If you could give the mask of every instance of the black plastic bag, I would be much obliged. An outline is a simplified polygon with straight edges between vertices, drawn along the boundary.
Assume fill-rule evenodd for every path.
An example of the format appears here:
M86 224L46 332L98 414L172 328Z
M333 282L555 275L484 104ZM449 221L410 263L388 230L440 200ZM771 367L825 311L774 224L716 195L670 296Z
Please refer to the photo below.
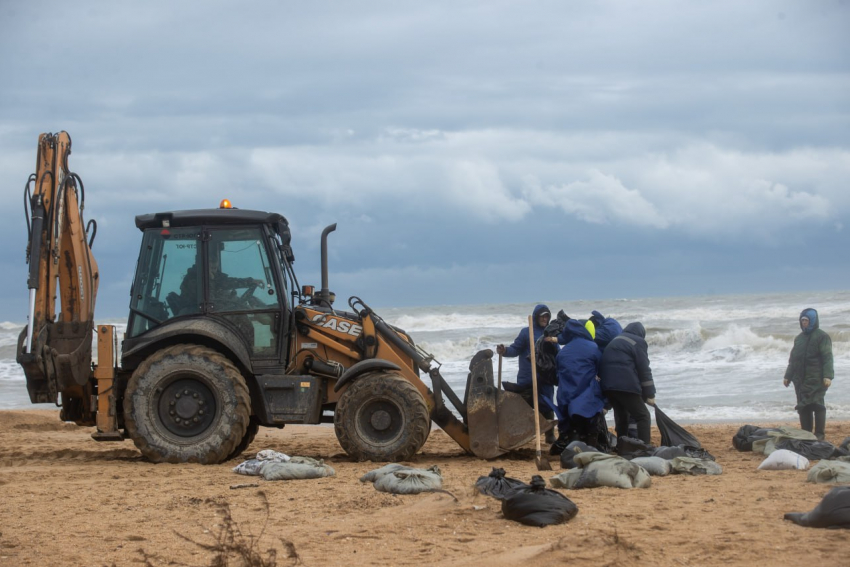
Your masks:
M775 444L776 449L784 449L792 451L805 457L810 460L817 460L830 459L837 449L834 444L824 441L795 439L787 438L777 441Z
M617 439L616 447L616 451L619 456L629 459L639 457L654 456L654 453L657 448L638 439L622 436Z
M834 488L827 493L819 504L812 511L805 513L785 513L784 518L802 526L820 528L850 528L850 486L841 486Z
M509 497L502 501L502 511L506 519L532 526L543 527L567 522L577 514L578 508L572 501L559 492L545 488L546 484L541 476L535 475L527 488L515 489Z
M580 441L573 441L561 452L560 457L561 469L571 469L577 466L574 460L576 454L584 452L601 452L596 448L588 445Z
M541 338L536 341L535 348L535 352L536 356L538 384L554 386L558 385L557 365L556 358L560 348L556 342L545 341L549 337L557 337L562 331L568 318L561 310L555 319L549 323L545 329Z
M768 438L771 431L779 431L775 428L762 428L752 425L743 425L737 432L732 441L734 447L739 451L752 451L753 442L762 439Z
M493 468L489 475L479 477L475 484L476 489L482 494L493 497L499 500L505 500L516 488L527 488L530 486L520 480L504 476L507 473L501 468Z
M674 447L659 447L655 449L652 455L653 456L662 458L666 460L671 460L678 457L688 456L683 448L679 446Z
M690 447L701 448L701 445L697 438L676 423L660 410L657 404L654 408L655 412L656 423L661 434L661 446L670 446L685 445Z

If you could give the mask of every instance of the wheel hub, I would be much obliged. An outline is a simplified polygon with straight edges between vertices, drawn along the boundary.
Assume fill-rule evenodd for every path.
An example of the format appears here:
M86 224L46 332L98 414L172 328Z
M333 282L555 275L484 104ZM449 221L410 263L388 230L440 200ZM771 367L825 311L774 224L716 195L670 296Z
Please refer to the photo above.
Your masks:
M373 413L371 417L370 422L373 428L378 431L383 431L387 429L392 423L392 419L390 415L387 411L383 410L378 410Z
M192 377L186 377L174 381L163 389L160 394L158 406L160 421L168 431L181 437L194 437L204 432L212 423L215 413L215 398L209 387L200 380Z
M371 444L379 446L392 444L402 432L404 425L404 418L400 408L390 400L384 399L378 399L370 401L362 406L357 413L356 426L360 436Z

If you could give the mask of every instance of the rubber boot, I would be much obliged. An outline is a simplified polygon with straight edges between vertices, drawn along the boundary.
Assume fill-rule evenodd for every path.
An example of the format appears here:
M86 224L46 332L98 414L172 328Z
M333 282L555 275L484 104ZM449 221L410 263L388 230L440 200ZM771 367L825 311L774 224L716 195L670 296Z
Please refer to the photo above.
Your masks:
M800 421L801 429L805 431L812 432L814 423L813 422L813 412L811 406L806 406L798 410Z
M826 411L825 407L817 407L814 411L814 432L816 436L819 441L823 441L825 438L825 427Z
M546 432L546 440L545 438L546 443L553 446L558 439L555 435L555 431L551 429L550 430Z

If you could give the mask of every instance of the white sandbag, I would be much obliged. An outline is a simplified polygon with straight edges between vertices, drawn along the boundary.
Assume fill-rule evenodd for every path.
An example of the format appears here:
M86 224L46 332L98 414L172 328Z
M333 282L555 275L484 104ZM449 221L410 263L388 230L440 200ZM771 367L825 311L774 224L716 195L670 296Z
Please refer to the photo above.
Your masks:
M810 469L807 476L807 482L827 484L850 484L850 463L840 461L828 460L822 460Z
M600 487L604 486L628 489L633 488L648 488L651 484L650 474L638 465L619 456L600 453L587 452L578 454L573 458L578 467L550 478L550 484L556 488L567 488L576 489Z
M384 466L366 473L360 478L360 482L374 482L385 475L400 470L410 470L412 467L407 466L396 463L391 463Z
M671 471L671 464L669 460L655 456L648 457L639 457L631 460L631 462L641 467L645 470L652 476L667 476Z
M331 467L325 464L320 460L309 459L315 463L293 462L273 462L267 463L263 466L261 474L265 480L290 480L311 479L335 476L335 470Z
M256 456L256 460L260 461L273 462L289 462L290 458L288 455L269 449L258 451Z
M440 473L429 470L408 468L389 473L382 476L375 481L374 486L376 490L396 494L415 494L442 489L442 481Z
M779 449L774 451L758 466L758 470L806 470L809 466L809 459L792 451L784 449Z
M713 461L688 457L677 457L671 461L671 468L674 473L694 475L718 475L722 474L722 467L717 463Z
M232 469L234 473L251 476L260 476L263 466L268 463L255 459L251 459L241 463Z

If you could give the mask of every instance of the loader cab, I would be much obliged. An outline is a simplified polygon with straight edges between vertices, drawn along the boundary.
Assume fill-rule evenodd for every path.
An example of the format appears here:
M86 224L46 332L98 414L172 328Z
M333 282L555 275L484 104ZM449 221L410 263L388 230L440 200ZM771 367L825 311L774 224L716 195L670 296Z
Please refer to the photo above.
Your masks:
M136 224L144 234L133 285L125 346L132 348L155 330L158 337L166 326L181 320L181 328L204 326L204 321L213 321L231 341L238 340L253 363L276 365L285 360L288 301L291 276L288 226L285 219L278 214L234 209L214 209L142 215L136 218Z

